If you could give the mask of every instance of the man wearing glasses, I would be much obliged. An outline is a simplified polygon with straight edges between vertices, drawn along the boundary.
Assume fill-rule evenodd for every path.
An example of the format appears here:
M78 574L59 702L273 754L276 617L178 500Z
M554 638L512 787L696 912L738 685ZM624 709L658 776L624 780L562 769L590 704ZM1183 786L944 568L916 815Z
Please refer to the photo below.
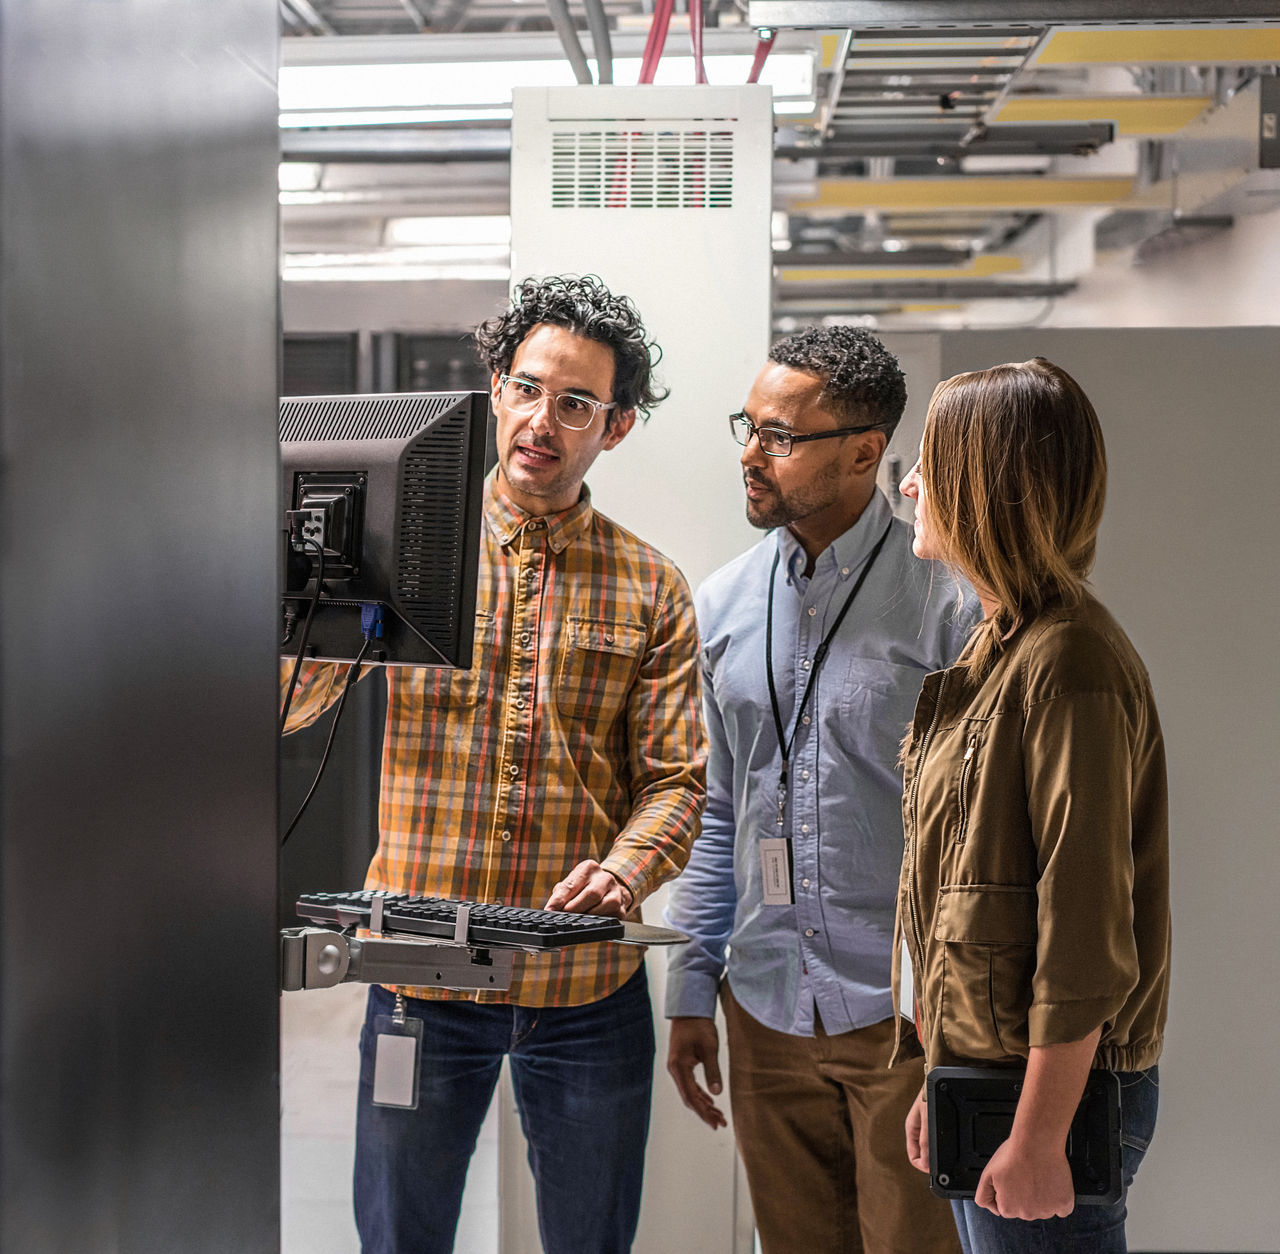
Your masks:
M475 340L491 372L499 461L486 493L478 582L474 666L470 672L402 669L390 672L378 848L365 879L367 888L633 917L642 899L686 863L704 796L705 748L699 714L696 628L688 586L672 563L595 511L583 478L601 451L613 449L663 395L652 377L653 351L634 306L592 277L525 281L507 312L481 325ZM502 993L371 987L361 1050L355 1176L356 1217L364 1254L445 1254L452 1249L466 1170L506 1055L535 1178L540 1234L547 1254L627 1254L637 1223L655 1044L640 950L603 943L517 960L511 988ZM414 1110L372 1104L377 1019L394 1014L399 994L408 1021L421 1025L420 1098ZM301 722L337 695L337 678L309 685L297 708Z
M804 1251L931 1254L959 1250L949 1207L932 1195L901 1149L903 1124L922 1083L922 1059L914 1041L889 1065L897 1034L890 993L890 956L903 836L898 748L927 673L951 664L979 610L942 569L931 571L911 554L912 533L876 486L877 467L905 406L905 382L894 356L860 328L809 329L775 344L730 432L741 448L747 519L770 534L702 584L697 597L710 751L706 813L689 866L673 889L667 919L694 939L670 954L666 1013L672 1020L668 1066L685 1103L712 1128L724 1125L715 1012L718 995L725 1010L732 1112L764 1254Z

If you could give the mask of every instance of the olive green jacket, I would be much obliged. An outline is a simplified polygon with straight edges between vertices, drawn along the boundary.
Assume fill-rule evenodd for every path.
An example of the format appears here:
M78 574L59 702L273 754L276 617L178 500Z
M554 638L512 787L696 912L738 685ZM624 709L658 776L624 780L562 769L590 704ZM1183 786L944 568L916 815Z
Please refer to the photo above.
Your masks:
M1168 826L1164 745L1148 676L1131 643L1105 608L1087 596L1079 607L1049 611L1014 635L992 672L979 684L961 666L927 675L904 751L904 853L895 936L894 991L899 998L900 944L908 947L928 1066L1023 1063L1030 1047L1081 1040L1102 1024L1095 1066L1131 1071L1154 1065L1160 1053L1167 1008L1170 953Z

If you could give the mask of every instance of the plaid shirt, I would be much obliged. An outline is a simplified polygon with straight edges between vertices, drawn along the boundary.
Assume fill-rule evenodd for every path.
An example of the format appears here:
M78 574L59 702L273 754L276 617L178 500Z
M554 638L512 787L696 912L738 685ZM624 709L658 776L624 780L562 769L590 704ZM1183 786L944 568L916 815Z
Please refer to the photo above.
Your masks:
M387 668L388 710L383 752L379 844L366 877L366 888L540 907L563 876L583 859L596 859L632 891L636 903L686 863L704 799L705 743L701 726L696 625L688 587L674 564L592 509L587 490L571 509L546 518L529 517L505 500L491 478L486 495L479 570L473 669ZM411 996L567 1006L593 1002L616 990L640 965L639 948L595 943L544 956L517 955L512 986L505 992L405 988ZM339 694L346 667L318 662L304 667L289 720L291 730L316 718Z

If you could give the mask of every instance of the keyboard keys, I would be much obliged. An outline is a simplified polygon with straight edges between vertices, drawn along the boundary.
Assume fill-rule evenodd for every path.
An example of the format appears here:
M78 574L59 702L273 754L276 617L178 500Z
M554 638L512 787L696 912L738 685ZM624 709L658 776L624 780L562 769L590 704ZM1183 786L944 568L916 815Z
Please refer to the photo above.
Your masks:
M435 897L383 894L365 890L352 892L305 894L296 904L298 915L318 923L338 923L343 926L367 925L375 895L383 898L383 932L411 934L453 940L457 907L466 904L470 909L468 942L475 945L488 944L529 949L551 949L573 944L619 939L625 934L622 922L614 918L485 903L463 902Z

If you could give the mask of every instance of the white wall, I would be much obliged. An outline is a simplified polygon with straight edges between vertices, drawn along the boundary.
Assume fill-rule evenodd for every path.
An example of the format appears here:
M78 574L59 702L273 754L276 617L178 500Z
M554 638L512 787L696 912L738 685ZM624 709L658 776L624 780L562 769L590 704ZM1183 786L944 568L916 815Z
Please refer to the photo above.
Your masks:
M1077 292L1056 300L1040 321L1041 326L1083 327L1142 326L1259 326L1280 324L1280 209L1271 212L1238 218L1227 232L1138 267L1132 264L1129 252L1099 256L1097 268L1081 278Z

